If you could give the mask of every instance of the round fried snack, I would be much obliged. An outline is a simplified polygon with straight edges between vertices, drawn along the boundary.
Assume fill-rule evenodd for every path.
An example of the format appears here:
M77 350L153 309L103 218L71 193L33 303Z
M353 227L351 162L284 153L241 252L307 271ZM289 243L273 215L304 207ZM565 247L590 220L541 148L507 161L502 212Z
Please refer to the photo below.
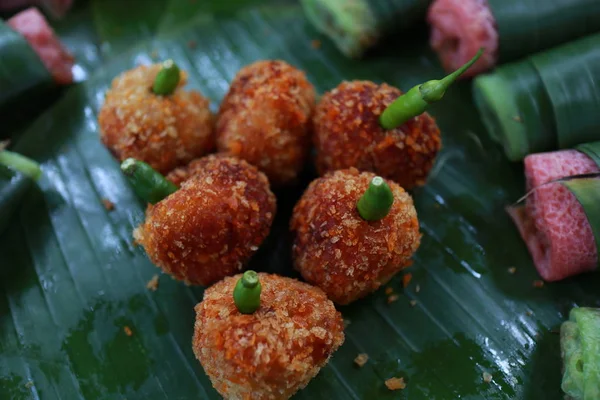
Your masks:
M259 277L262 287L259 307L253 314L242 314L234 305L233 290L241 275L226 278L205 291L203 301L195 307L196 315L193 350L216 390L226 399L263 400L280 400L287 399L300 389L307 385L344 341L342 316L321 290L293 279L260 272Z
M146 214L146 220L134 233L135 240L143 246L152 262L174 277L187 283L207 286L223 278L240 272L268 235L276 210L275 197L269 188L269 183L265 175L245 161L229 157L210 155L194 163L196 173L183 183L180 189L153 206L149 204Z
M423 185L441 147L440 131L432 117L426 112L391 130L386 130L380 126L379 117L386 108L403 93L400 90L386 84L379 85L368 81L342 82L337 88L324 95L316 108L313 121L314 129L314 142L317 152L317 169L321 175L331 171L353 167L363 171L369 171L396 182L406 189Z
M330 299L339 304L348 304L374 291L387 282L398 272L412 263L411 257L420 245L419 223L412 199L400 186L390 181L386 181L393 192L394 200L388 215L377 221L367 221L362 219L357 209L357 202L365 192L375 175L367 172L360 173L355 169L335 171L312 182L295 207L291 222L291 230L296 234L293 248L294 266L308 282L317 286L327 293Z
M266 173L271 183L275 185L285 184L294 180L304 165L310 146L310 134L311 120L315 105L315 90L303 72L282 61L259 61L241 69L234 79L229 90L220 107L216 126L218 150L246 160Z
M146 162L163 174L194 159L203 156L215 148L215 140L213 126L214 118L209 109L209 101L196 91L183 91L187 76L183 73L178 87L173 94L166 96L155 95L152 91L154 79L161 68L160 64L148 66L140 66L124 73L113 80L111 89L107 91L105 101L99 113L99 121L101 140L116 158L122 161L130 157Z

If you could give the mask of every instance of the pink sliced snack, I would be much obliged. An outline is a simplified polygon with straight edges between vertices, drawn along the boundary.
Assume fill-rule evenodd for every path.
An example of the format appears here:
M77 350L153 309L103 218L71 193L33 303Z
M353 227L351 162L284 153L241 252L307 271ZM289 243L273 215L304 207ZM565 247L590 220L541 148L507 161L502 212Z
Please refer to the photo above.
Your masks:
M0 11L8 11L28 6L34 6L38 5L42 7L49 13L56 17L60 17L64 15L70 8L72 6L73 0L0 0Z
M471 59L481 47L485 48L485 53L461 78L472 77L494 67L497 61L498 35L494 18L489 8L486 0L436 0L429 9L427 18L431 28L430 45L437 53L445 70L449 72L454 71Z
M69 84L73 82L72 68L74 63L74 58L62 45L42 14L36 8L30 8L17 14L7 21L8 25L23 36L34 50L53 77L56 83L61 84Z
M510 208L508 212L514 221L527 245L539 274L547 281L554 281L596 269L598 264L598 254L592 230L582 206L571 192L562 183L545 183L569 176L600 172L596 163L586 155L574 149L529 155L524 160L527 189L538 188L526 199L526 205Z

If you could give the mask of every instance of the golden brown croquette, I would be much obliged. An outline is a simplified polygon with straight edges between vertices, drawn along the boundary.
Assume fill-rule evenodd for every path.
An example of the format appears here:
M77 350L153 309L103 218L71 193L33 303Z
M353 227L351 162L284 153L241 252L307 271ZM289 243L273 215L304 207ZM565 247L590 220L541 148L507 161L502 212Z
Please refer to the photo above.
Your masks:
M394 195L394 202L388 215L377 221L367 221L361 218L357 210L357 203L368 187L370 182L375 175L367 172L361 173L354 168L331 173L312 182L295 207L291 222L291 230L296 234L293 248L294 266L308 282L317 286L326 292L330 299L339 304L347 304L374 291L387 282L399 271L411 264L411 257L420 245L419 223L412 199L400 186L390 181L388 183Z

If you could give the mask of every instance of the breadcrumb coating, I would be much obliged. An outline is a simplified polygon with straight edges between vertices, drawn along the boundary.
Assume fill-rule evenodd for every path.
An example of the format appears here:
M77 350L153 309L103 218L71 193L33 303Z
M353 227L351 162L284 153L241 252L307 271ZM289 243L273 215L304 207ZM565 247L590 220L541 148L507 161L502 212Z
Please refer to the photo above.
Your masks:
M315 110L314 122L314 142L317 152L317 169L321 175L331 171L353 167L363 171L369 171L388 179L393 180L407 190L417 186L423 185L441 147L440 131L434 120L427 112L410 120L401 126L392 130L384 130L379 123L379 117L387 107L403 93L399 89L385 84L378 85L369 81L342 82L337 88L324 95Z
M99 113L99 120L101 140L117 159L122 161L130 157L146 162L161 173L165 174L174 168L187 163L210 152L216 146L213 126L214 118L209 109L209 100L196 91L183 91L187 76L183 71L179 85L174 93L168 96L160 96L153 93L151 89L155 78L162 65L156 64L149 66L141 66L125 72L113 80L111 88L106 94L105 102Z
M216 129L218 150L246 160L266 173L272 184L279 185L288 183L294 180L302 169L310 147L310 138L311 120L315 105L315 90L303 72L282 61L274 60L256 62L241 69L234 79L229 90L220 107Z
M183 183L180 189L155 205L148 205L145 222L134 231L134 237L144 248L152 262L174 277L187 283L207 286L225 277L240 272L268 235L276 210L275 197L269 188L269 182L264 174L243 160L222 156L210 155L193 163L196 173Z
M203 301L195 307L197 313L193 341L193 350L215 388L227 400L274 400L287 399L300 389L304 388L326 363L344 341L343 322L341 315L320 289L293 279L260 272L259 277L262 287L260 308L252 314L241 314L235 306L232 295L236 282L241 276L228 277L206 290Z
M394 202L389 214L379 221L367 221L362 219L357 210L356 204L368 187L370 182L375 175L367 172L360 173L355 168L339 170L313 181L295 206L291 222L291 230L296 234L293 247L294 265L306 280L324 290L331 300L339 304L348 304L374 291L387 282L398 272L412 263L411 257L420 245L419 223L412 199L400 186L390 181L388 183L394 195Z

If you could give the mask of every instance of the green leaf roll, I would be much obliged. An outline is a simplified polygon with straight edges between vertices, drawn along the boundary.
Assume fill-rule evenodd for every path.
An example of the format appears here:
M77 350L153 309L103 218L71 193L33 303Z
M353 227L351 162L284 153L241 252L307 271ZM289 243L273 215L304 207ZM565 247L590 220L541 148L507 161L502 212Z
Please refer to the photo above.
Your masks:
M343 54L351 58L359 58L372 46L376 44L383 36L391 30L401 30L409 27L418 21L423 19L431 0L301 0L306 15L310 22L321 32L328 36Z
M560 332L561 353L563 361L563 375L561 387L567 396L574 400L595 400L600 398L600 310L582 307L571 309L569 320L562 324Z
M521 61L501 66L492 73L476 77L473 87L476 106L479 111L487 131L493 139L503 145L507 157L514 161L520 160L528 154L572 147L578 144L600 139L600 77L600 34L595 34L542 53L535 54Z

